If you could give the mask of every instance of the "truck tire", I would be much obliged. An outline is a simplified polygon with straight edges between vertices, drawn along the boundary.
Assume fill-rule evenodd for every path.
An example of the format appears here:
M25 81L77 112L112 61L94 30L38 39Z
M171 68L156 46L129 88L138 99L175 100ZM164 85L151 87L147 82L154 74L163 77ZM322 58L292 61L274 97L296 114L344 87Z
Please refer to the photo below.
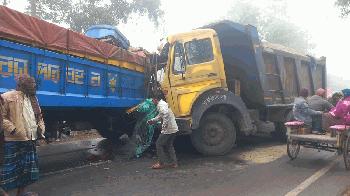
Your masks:
M236 132L235 127L233 123L229 118L222 114L218 113L212 113L205 116L201 119L200 126L198 130L194 130L191 135L191 140L193 145L197 151L205 155L223 155L229 152L233 147L235 143L236 139Z

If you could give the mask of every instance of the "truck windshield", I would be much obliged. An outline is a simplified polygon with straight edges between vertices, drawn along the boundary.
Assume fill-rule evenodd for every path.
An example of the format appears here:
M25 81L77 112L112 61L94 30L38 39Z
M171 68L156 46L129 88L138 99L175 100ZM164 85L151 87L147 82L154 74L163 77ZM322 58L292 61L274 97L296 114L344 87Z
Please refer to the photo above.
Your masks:
M185 47L187 59L189 65L196 64L198 64L211 61L212 59L213 61L213 51L211 41L209 38L205 39L195 40L188 42L185 43Z

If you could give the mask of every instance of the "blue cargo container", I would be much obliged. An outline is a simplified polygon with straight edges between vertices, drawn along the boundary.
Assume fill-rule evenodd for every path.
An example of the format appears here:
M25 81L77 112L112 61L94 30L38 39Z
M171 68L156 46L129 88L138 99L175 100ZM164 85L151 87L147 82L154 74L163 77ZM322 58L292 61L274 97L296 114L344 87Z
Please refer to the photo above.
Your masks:
M116 42L118 46L123 48L127 50L130 46L130 43L128 39L115 27L110 25L96 25L89 27L87 31L86 30L85 35L96 39L100 39L107 38L111 37Z
M111 129L111 119L116 118L120 119L123 113L125 108L135 105L142 101L144 97L144 74L139 72L126 69L111 65L98 63L93 61L68 55L29 46L0 39L0 93L16 88L15 77L21 74L27 73L36 79L38 88L37 92L39 101L44 113L46 122L50 126L53 122L62 121L91 121L98 128L106 130L109 125L109 131L116 131ZM113 125L120 128L123 127L119 125ZM106 137L106 132L102 134Z

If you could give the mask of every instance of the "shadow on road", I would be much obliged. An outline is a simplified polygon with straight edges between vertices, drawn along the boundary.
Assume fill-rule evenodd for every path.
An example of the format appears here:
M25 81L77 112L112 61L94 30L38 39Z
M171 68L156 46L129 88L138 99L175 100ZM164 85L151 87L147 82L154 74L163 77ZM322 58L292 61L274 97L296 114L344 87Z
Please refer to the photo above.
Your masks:
M206 157L198 153L191 144L190 136L178 136L175 142L175 147L180 163L185 165L190 164L196 164L208 161L215 163L226 163L231 162L236 164L245 165L251 160L249 159L242 158L242 153L253 151L256 149L262 149L282 145L282 143L270 136L254 136L237 138L237 144L229 154L224 156ZM39 159L39 163L41 167L41 173L45 173L77 167L90 164L91 162L86 159L89 155L88 150L92 147L90 146L83 147L80 145L76 145L76 149L74 149L74 144L66 147L61 147L70 150L65 153L56 153L50 154L49 150L45 150L45 156L41 156ZM142 158L129 160L120 155L117 154L114 161L128 162L129 161L156 161L155 145L152 145ZM52 146L48 146L47 148L52 148ZM246 155L249 156L256 156L254 155Z

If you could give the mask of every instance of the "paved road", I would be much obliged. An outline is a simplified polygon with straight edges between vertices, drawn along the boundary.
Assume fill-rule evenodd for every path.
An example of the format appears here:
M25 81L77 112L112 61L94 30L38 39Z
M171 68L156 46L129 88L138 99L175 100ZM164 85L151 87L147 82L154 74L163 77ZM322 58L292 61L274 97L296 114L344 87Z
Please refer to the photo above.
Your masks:
M341 158L333 153L323 152L302 148L299 158L291 162L285 154L285 145L268 138L254 138L240 143L229 155L221 157L204 157L190 150L184 150L188 145L177 144L180 164L179 169L172 169L156 171L148 168L155 161L151 158L143 158L135 160L124 160L118 157L113 161L87 167L72 169L42 177L39 182L29 188L46 196L58 196L71 195L75 196L118 195L235 195L251 196L249 195L273 196L300 193L299 195L340 195L350 183L350 172L346 172ZM43 167L49 167L49 165L42 163ZM72 156L76 159L79 156Z

